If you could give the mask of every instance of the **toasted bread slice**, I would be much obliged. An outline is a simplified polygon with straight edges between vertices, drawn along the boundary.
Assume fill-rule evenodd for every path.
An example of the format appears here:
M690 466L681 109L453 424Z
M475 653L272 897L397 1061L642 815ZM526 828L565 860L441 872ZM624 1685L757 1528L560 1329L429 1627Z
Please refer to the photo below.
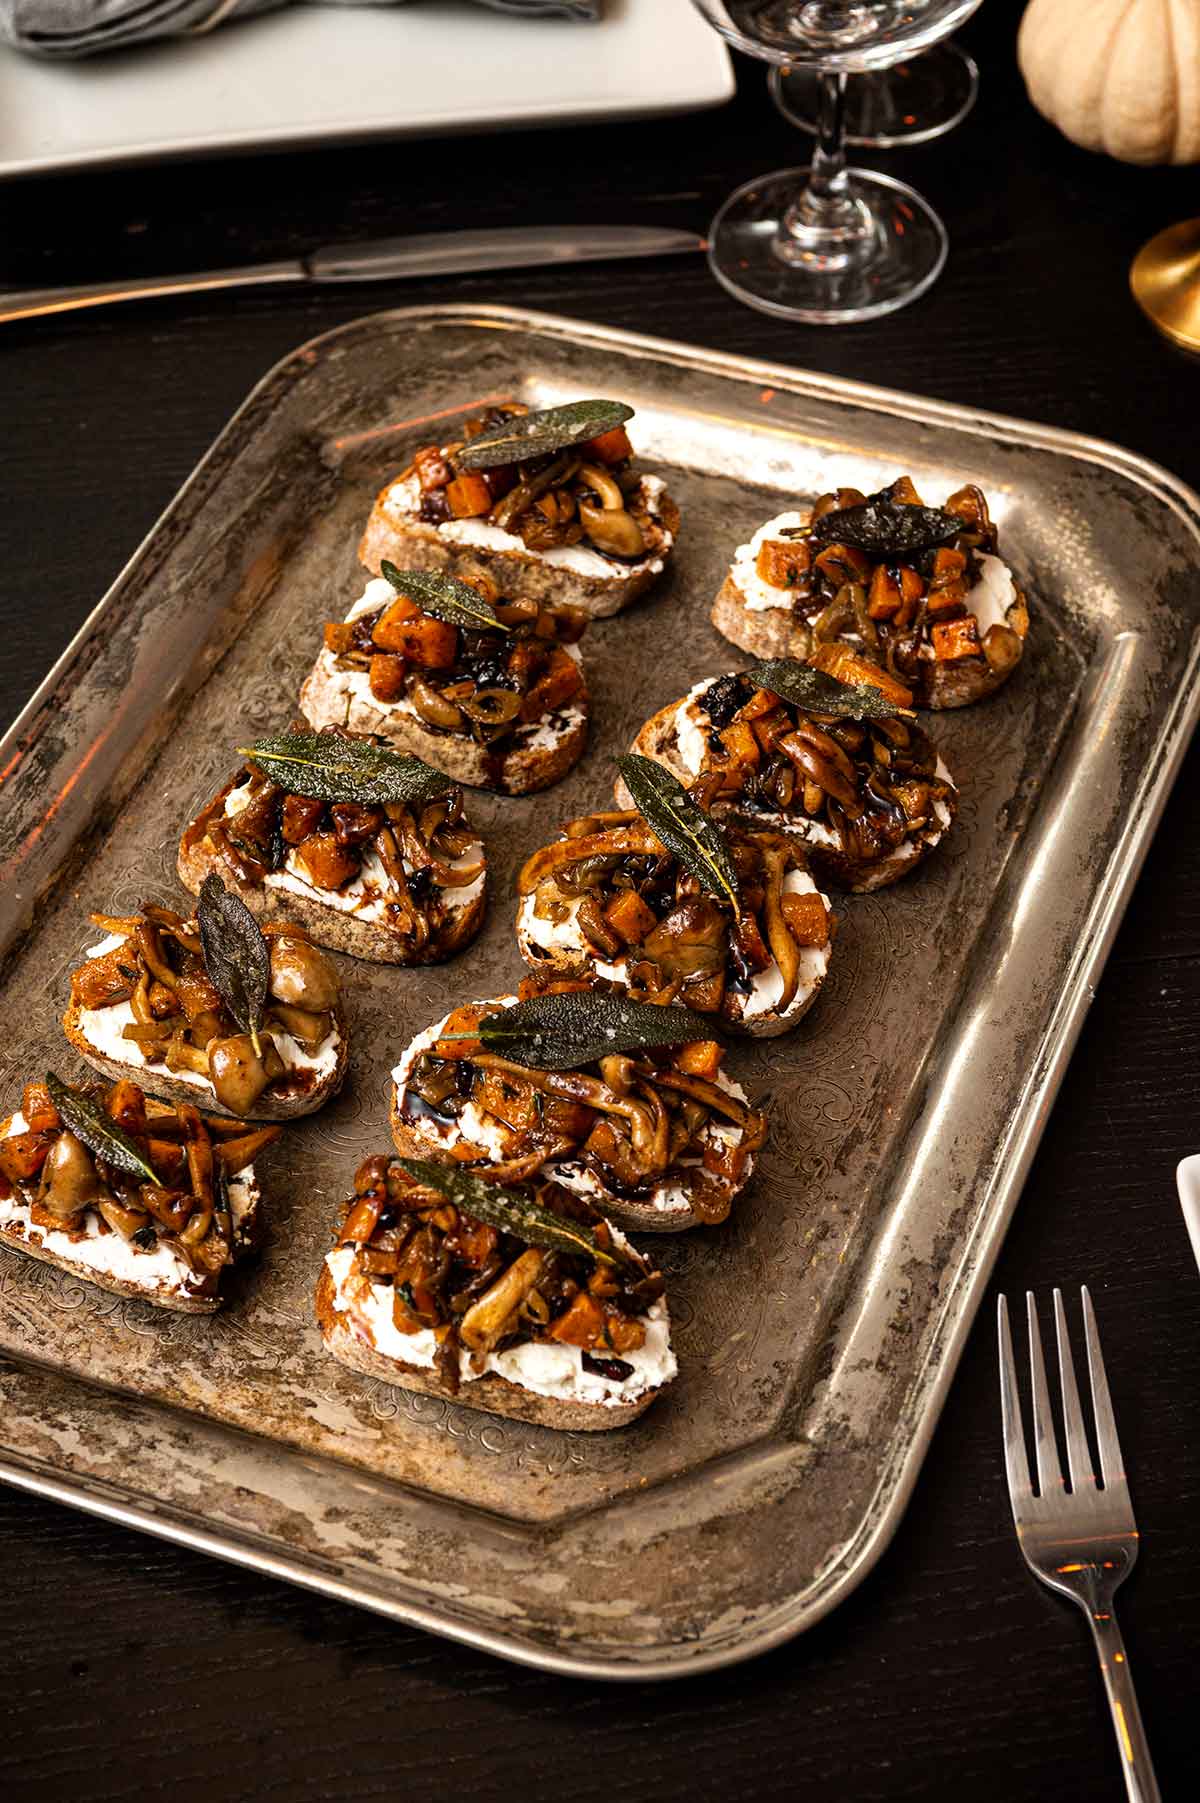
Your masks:
M519 731L500 753L480 745L464 734L430 727L405 705L379 703L371 694L365 676L358 682L359 673L338 671L330 653L323 650L301 689L300 708L314 730L336 724L383 737L398 750L415 755L462 784L516 796L540 791L561 780L582 756L587 746L589 706L586 689L567 707Z
M548 881L520 899L516 928L521 957L539 974L557 977L578 977L623 988L630 986L625 964L608 962L591 947L571 916L565 921L549 923L538 911L540 903L548 908L557 905L561 899ZM733 1019L724 1014L714 1017L714 1024L756 1038L774 1037L793 1028L815 1003L828 971L832 943L799 948L799 974L796 993L782 1013L770 1001L771 985L777 982L776 995L783 995L783 977L774 961L756 980L748 996L736 998L741 1005ZM791 870L784 882L788 893L817 893L816 885L806 871ZM820 897L828 912L828 897Z
M624 1230L675 1232L723 1219L737 1196L747 1185L754 1169L753 1158L747 1154L744 1170L735 1182L726 1181L726 1193L721 1196L722 1214L715 1208L705 1215L698 1214L682 1172L677 1168L652 1186L647 1197L633 1197L613 1189L579 1158L546 1160L538 1173L585 1197ZM501 1166L506 1159L523 1156L519 1149L509 1153L502 1142L520 1138L489 1116L480 1122L481 1139L472 1140L469 1115L466 1128L457 1121L440 1121L420 1112L412 1119L405 1111L406 1084L419 1057L437 1042L452 1016L448 1015L410 1040L391 1075L390 1122L393 1142L402 1156L462 1164L465 1169L479 1161ZM468 1005L473 1011L491 1012L515 1005L517 997L510 995ZM729 1127L717 1132L715 1116L700 1144L717 1146L726 1133L745 1139L741 1130ZM749 1100L740 1086L720 1073L716 1083L739 1103ZM467 1157L467 1148L478 1146L478 1161ZM699 1154L693 1150L687 1162L700 1164Z
M162 1244L144 1253L114 1232L92 1233L84 1229L50 1228L32 1220L29 1199L18 1186L8 1198L0 1198L0 1244L114 1294L143 1300L155 1307L186 1314L213 1314L222 1306L217 1274L196 1272ZM252 1165L230 1182L230 1194L236 1210L235 1233L245 1250L250 1250L262 1236L261 1198ZM17 1130L20 1117L10 1116L0 1122L0 1140Z
M868 893L883 888L910 874L939 844L952 823L956 805L953 787L928 830L867 861L848 852L839 834L826 823L809 818L802 810L775 810L742 793L718 797L713 812L743 823L789 834L804 844L812 869L820 880L853 893ZM710 745L706 717L694 700L712 681L706 678L681 699L657 711L641 728L630 749L666 767L686 786L698 776ZM622 778L616 778L614 796L618 807L630 807L633 801ZM952 785L949 772L939 758L937 775Z
M171 1101L189 1101L211 1113L256 1121L284 1121L313 1113L336 1095L345 1077L348 1061L348 1040L345 1018L340 1008L335 1011L336 1031L319 1050L320 1066L315 1079L300 1094L263 1094L247 1116L235 1116L218 1102L210 1082L198 1073L172 1073L163 1065L145 1063L139 1047L130 1040L127 1054L119 1058L100 1049L89 1036L90 1016L99 1013L114 1013L115 1009L85 1010L73 998L62 1019L63 1029L69 1041L92 1068L111 1079L132 1078L146 1093ZM287 1064L287 1035L273 1034Z
M392 480L378 495L359 548L360 561L376 576L385 560L402 569L439 569L467 581L483 567L492 574L508 597L571 604L595 618L612 616L627 607L652 585L664 568L680 526L679 509L658 477L643 476L630 506L651 546L647 555L634 562L608 556L584 544L541 552L527 550L520 537L480 520L454 520L438 526L419 519L420 488L415 475Z
M937 711L969 705L995 693L1010 677L1023 656L1028 627L1028 605L1006 564L992 551L979 551L976 567L977 579L962 596L962 623L974 631L963 643L941 643L945 628L934 622L921 626L919 656L904 668L917 705ZM712 622L732 644L760 659L791 657L804 661L814 652L813 620L824 608L830 591L812 596L808 588L808 552L797 537L797 553L805 562L791 573L795 587L775 586L760 575L756 559L763 542L785 544L793 534L807 529L807 515L788 511L765 523L747 544L740 546L710 610ZM859 631L855 625L834 641L859 645ZM779 560L786 569L788 552Z
M421 946L386 923L355 913L338 891L305 890L293 875L287 878L286 888L272 872L260 883L244 879L208 836L208 823L222 816L237 778L228 783L184 831L177 859L177 872L185 888L198 895L205 877L212 872L237 893L260 922L294 922L305 928L313 943L367 961L391 965L418 966L445 961L467 947L477 935L487 912L486 877L471 885L460 905L455 898L459 892L446 890L449 913L445 927Z
M435 1368L401 1360L379 1350L369 1329L354 1318L341 1303L330 1261L337 1256L331 1253L322 1267L315 1295L315 1313L327 1349L337 1361L358 1374L379 1379L409 1391L439 1396L471 1409L565 1431L605 1431L628 1424L645 1413L673 1375L673 1365L663 1383L643 1390L628 1401L603 1402L543 1394L492 1371L462 1383L455 1393Z

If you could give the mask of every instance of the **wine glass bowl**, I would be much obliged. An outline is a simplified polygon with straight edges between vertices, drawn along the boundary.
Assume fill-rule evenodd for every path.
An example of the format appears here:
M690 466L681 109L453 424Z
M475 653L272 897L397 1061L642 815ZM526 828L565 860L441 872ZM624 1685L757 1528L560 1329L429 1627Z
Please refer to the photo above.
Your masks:
M817 74L816 146L809 170L782 170L747 183L726 200L710 227L709 263L718 280L740 300L776 316L817 324L856 323L891 311L923 294L941 272L947 253L946 233L936 214L912 188L874 171L846 168L846 76L899 63L949 36L981 4L981 0L890 0L868 5L859 0L692 0L698 11L731 45L775 66L809 64Z

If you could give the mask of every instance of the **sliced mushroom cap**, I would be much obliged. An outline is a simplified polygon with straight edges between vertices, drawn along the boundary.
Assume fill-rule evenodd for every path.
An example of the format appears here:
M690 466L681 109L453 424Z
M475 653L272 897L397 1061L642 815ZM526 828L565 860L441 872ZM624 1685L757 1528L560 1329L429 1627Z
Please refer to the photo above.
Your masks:
M274 1043L268 1034L259 1034L261 1052L256 1052L250 1034L240 1034L223 1039L211 1039L207 1048L209 1078L218 1102L232 1114L245 1117L255 1105L271 1081L283 1074L284 1066Z
M39 1204L58 1217L68 1221L93 1202L110 1199L110 1193L99 1177L90 1153L78 1138L68 1130L64 1130L53 1143L43 1166L37 1196Z
M324 1013L336 1007L339 996L338 978L332 965L320 950L305 939L287 934L272 935L270 955L270 994L278 1001L314 1013Z
M634 518L624 509L595 508L581 501L579 507L579 518L591 543L601 550L620 557L635 558L644 555L646 547L642 530Z
M470 1351L486 1352L496 1343L509 1319L521 1306L542 1275L547 1255L532 1247L517 1258L468 1310L460 1325L459 1338Z

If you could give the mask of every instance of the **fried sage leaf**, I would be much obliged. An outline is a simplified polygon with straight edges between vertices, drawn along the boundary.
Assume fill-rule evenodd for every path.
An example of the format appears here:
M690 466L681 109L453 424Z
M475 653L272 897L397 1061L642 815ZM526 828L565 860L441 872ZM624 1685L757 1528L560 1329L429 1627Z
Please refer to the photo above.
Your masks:
M910 556L946 543L965 530L967 525L963 518L944 509L874 499L824 514L812 524L811 537L823 544L840 543L878 559Z
M290 793L323 801L356 803L363 805L391 803L412 804L432 799L454 786L451 779L414 756L401 754L361 738L347 738L338 734L295 731L264 738L237 748L239 755L252 760L273 783Z
M510 628L500 621L489 602L471 585L440 572L428 571L401 571L385 559L381 564L381 573L397 592L416 603L423 613L465 630L510 632Z
M602 399L588 399L514 417L468 441L455 456L455 461L466 470L479 470L509 463L518 463L587 442L628 421L635 411L625 403Z
M445 1196L450 1202L474 1219L511 1234L526 1244L548 1250L588 1256L594 1261L614 1265L622 1262L618 1255L600 1246L588 1226L558 1215L527 1194L489 1182L456 1168L427 1161L400 1157L394 1161L422 1186Z
M91 1097L66 1085L54 1073L48 1072L44 1080L52 1102L67 1129L91 1151L113 1169L158 1185L160 1180L154 1170L142 1157L133 1141Z
M219 877L210 873L202 884L197 914L205 966L209 976L241 1030L255 1037L261 1027L270 976L270 955L266 940L254 916L238 896L226 891Z
M900 708L872 683L850 684L794 659L773 659L753 664L744 674L747 680L803 711L853 719L892 717L912 711Z
M661 1006L614 995L577 991L538 996L481 1018L476 1033L485 1050L539 1070L572 1070L609 1055L649 1048L671 1047L715 1037L711 1019L686 1008Z
M738 877L724 833L668 769L638 754L628 754L617 760L619 770L640 813L663 844L709 893L736 908L738 903Z

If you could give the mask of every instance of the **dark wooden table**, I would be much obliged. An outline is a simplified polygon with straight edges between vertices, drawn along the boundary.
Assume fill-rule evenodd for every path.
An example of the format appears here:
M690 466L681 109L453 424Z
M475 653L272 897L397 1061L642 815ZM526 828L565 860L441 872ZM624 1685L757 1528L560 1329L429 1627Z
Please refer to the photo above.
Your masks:
M1094 1659L1080 1618L1027 1578L1011 1533L999 1443L992 1306L983 1310L903 1526L873 1575L835 1614L797 1643L747 1666L671 1687L590 1687L518 1669L38 1501L0 1490L5 1730L0 1739L0 1795L44 1799L539 1798L712 1797L1115 1799L1122 1794ZM741 308L718 289L700 262L599 267L341 292L271 292L153 305L0 329L4 480L0 504L0 714L16 711L253 382L295 343L376 306L449 298L526 304L973 403L1122 441L1200 487L1200 366L1160 341L1132 306L1125 283L1131 255L1152 231L1199 210L1191 173L1127 168L1073 149L1030 111L1014 66L1015 4L994 0L965 33L984 73L977 111L951 140L879 162L920 185L950 226L951 259L939 286L912 309L852 330L796 329ZM1200 751L1188 761L1100 988L999 1266L997 1288L1092 1285L1143 1536L1143 1562L1121 1598L1133 1663L1166 1796L1200 1795L1200 1748L1193 1711L1200 1668L1200 1288L1174 1198L1174 1163L1200 1145L1200 838L1195 827ZM14 184L0 190L0 280L14 284L80 281L261 260L340 238L491 222L582 219L704 224L735 183L805 156L805 144L766 104L761 68L744 65L731 107L689 119L442 143L401 144Z

